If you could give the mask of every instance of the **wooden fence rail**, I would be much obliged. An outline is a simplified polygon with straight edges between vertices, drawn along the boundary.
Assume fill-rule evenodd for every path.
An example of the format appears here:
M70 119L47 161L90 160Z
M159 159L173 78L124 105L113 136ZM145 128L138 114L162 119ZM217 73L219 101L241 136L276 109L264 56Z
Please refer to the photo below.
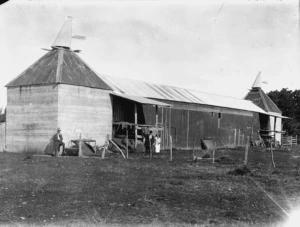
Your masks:
M282 146L293 146L297 145L297 135L295 136L282 136Z

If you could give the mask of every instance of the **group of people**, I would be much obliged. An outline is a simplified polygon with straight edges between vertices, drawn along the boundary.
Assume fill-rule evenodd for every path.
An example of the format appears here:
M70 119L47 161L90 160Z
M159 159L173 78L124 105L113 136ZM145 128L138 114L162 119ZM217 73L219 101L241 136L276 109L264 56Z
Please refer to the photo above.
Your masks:
M160 136L156 134L154 137L152 130L151 132L150 130L149 134L145 134L143 137L143 140L145 148L145 152L153 154L153 151L155 151L155 153L160 153L160 148L161 140Z
M150 131L149 134L144 134L143 138L143 142L145 147L145 152L149 154L158 153L160 153L160 149L161 139L159 135L157 134L154 136L152 131ZM54 141L55 147L55 152L60 149L61 145L62 147L64 152L65 148L65 144L63 141L63 137L61 133L61 129L59 128L58 128L56 133L52 136L51 140Z

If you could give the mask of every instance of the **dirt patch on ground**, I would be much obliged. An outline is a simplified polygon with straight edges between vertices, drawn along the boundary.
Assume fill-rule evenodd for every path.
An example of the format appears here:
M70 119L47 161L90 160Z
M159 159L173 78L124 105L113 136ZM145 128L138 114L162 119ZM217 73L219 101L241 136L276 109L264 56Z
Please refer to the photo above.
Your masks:
M244 165L228 172L229 175L232 175L236 176L241 175L239 176L248 175L251 173L251 170L246 166Z

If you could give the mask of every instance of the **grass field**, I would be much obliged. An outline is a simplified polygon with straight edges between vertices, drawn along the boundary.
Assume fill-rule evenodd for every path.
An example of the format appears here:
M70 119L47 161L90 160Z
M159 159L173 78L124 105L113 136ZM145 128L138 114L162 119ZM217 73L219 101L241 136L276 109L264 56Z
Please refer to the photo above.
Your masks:
M64 225L87 226L115 225L188 226L282 226L287 219L286 214L263 192L262 187L287 213L300 206L300 176L297 156L300 155L300 148L297 147L290 151L275 151L276 169L272 167L269 153L254 149L250 149L248 169L252 172L245 174L234 170L243 164L244 154L244 149L220 150L216 152L217 163L213 164L211 159L191 161L192 153L187 151L174 151L174 160L170 163L168 152L160 154L151 159L143 154L130 154L130 158L126 160L119 154L109 154L105 159L95 158L61 157L60 158L37 156L29 154L0 153L0 224L5 225Z

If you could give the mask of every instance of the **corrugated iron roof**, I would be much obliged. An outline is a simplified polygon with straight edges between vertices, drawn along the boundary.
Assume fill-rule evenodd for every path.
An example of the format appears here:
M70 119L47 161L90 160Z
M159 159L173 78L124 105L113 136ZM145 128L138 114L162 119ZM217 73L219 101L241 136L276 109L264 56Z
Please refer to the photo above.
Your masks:
M161 106L168 107L172 106L172 105L158 101L142 97L138 96L134 96L128 95L121 93L111 92L110 94L123 98L137 102L143 104L147 104Z
M255 104L267 112L279 113L280 114L282 113L278 107L276 105L270 98L267 94L265 94L263 90L261 88L257 87L253 88L252 88L246 96L245 98L246 100L250 100Z
M96 74L77 54L72 51L62 48L55 48L43 56L27 69L16 78L6 85L6 87L11 87L31 85L35 85L56 84L60 83L65 84L103 89L108 90L112 89L100 78Z
M250 101L247 100L230 97L207 93L188 89L156 84L140 81L129 79L112 77L105 75L99 75L113 90L128 95L138 96L163 100L167 100L199 104L230 108L235 109L261 113L268 114L260 108Z

